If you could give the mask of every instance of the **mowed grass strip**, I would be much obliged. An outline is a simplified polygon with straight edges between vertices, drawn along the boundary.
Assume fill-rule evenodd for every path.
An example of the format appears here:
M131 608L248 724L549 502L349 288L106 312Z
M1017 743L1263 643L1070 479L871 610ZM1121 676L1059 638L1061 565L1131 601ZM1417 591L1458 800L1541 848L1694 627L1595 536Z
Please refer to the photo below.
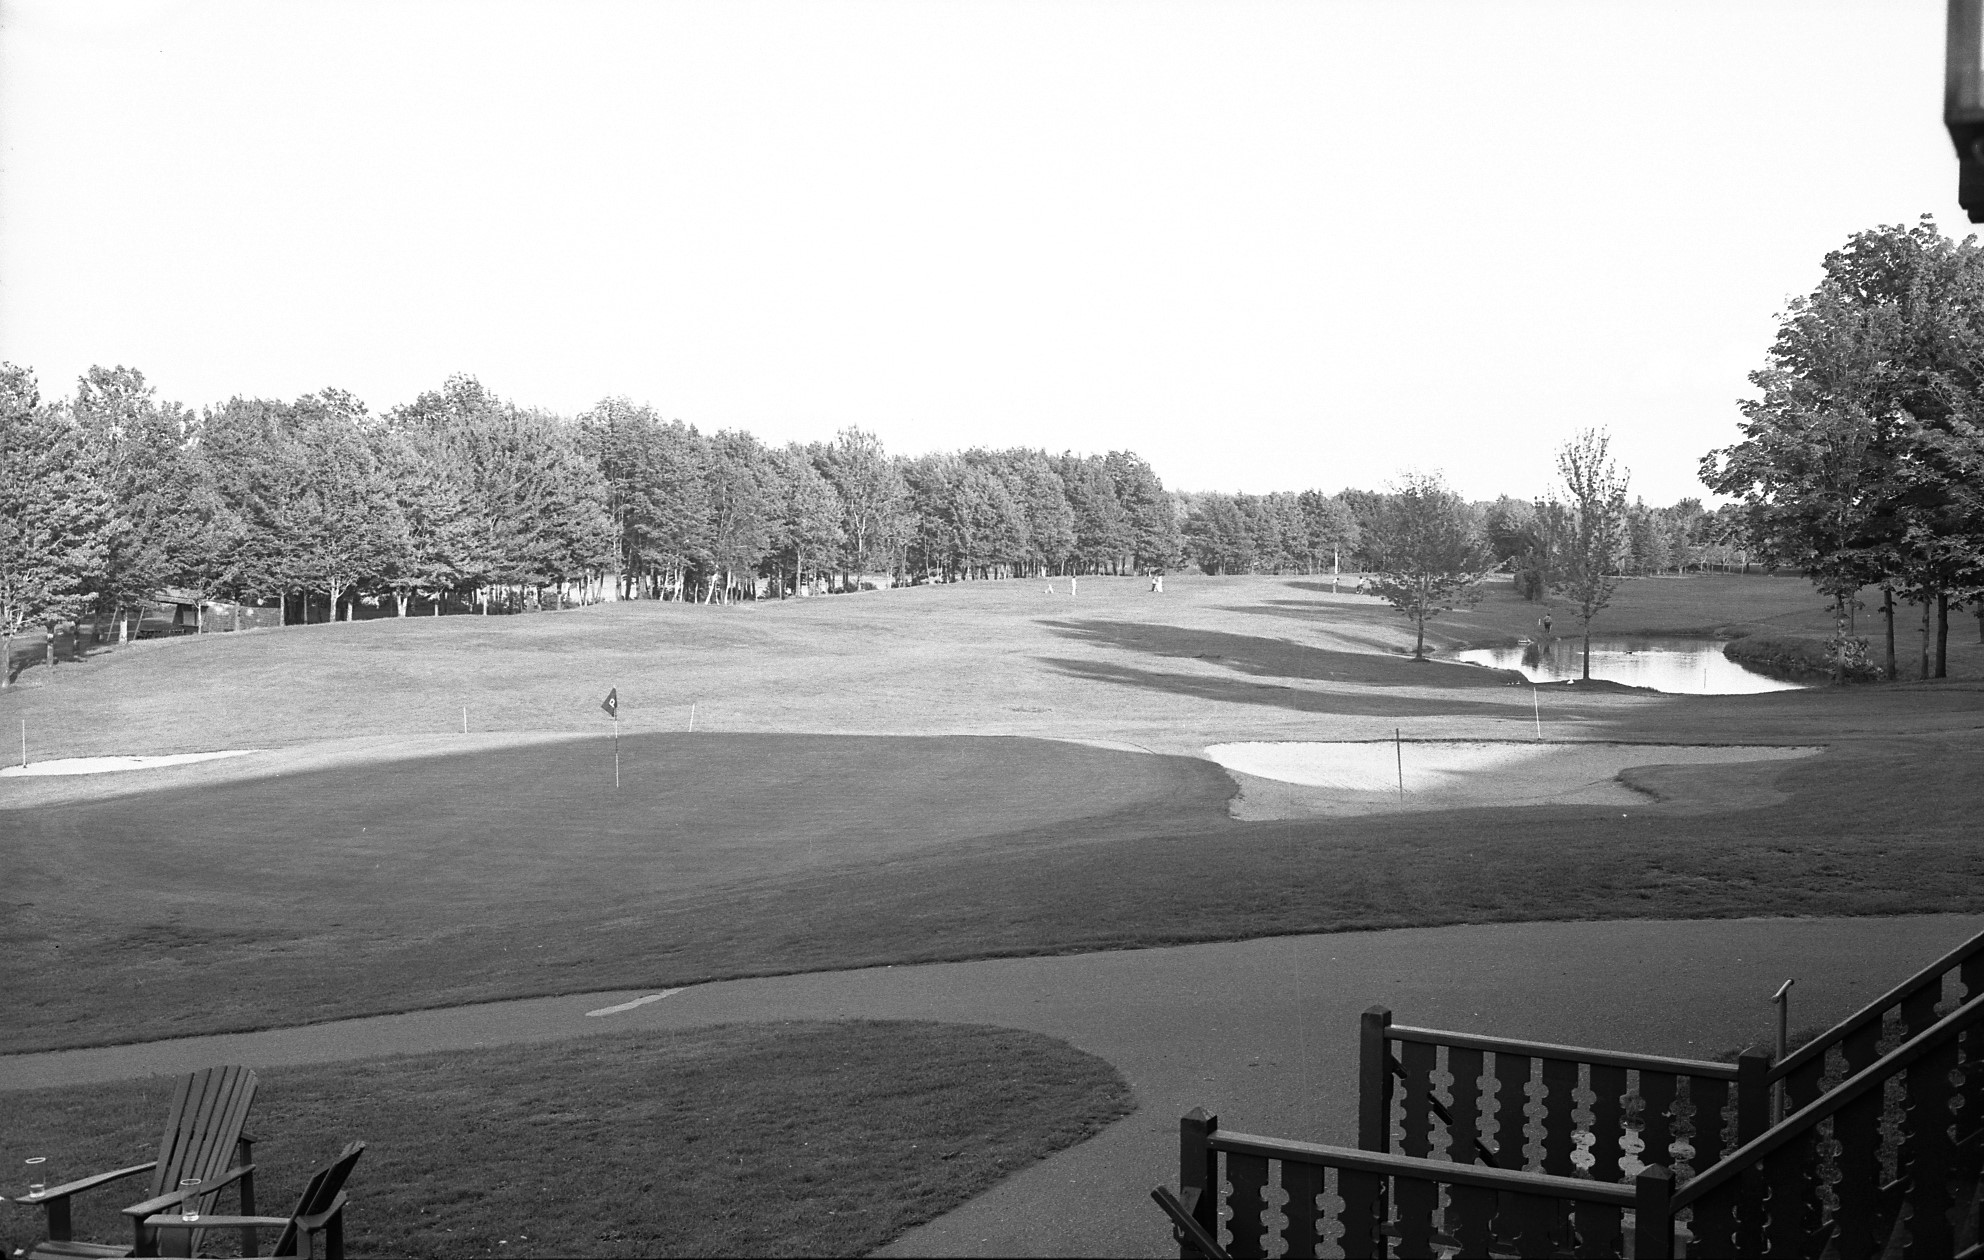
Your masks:
M1083 1140L1135 1108L1130 1090L1110 1064L1042 1034L990 1027L916 1022L857 1021L730 1025L682 1032L597 1035L546 1045L431 1054L265 1072L249 1129L256 1134L259 1208L282 1212L310 1173L352 1139L369 1143L348 1187L347 1247L353 1256L540 1256L859 1255L946 1211L1038 1159ZM45 1154L59 1181L152 1158L173 1081L0 1093L4 1167ZM117 1211L131 1196L109 1188L79 1198L78 1236L123 1242L129 1229ZM10 1208L0 1229L7 1253L30 1242L27 1211ZM208 1244L229 1255L235 1238L210 1233Z
M1212 763L1017 739L730 735L633 737L622 741L622 788L614 790L610 742L554 744L177 789L0 815L0 857L9 873L0 937L11 958L5 1050L151 1039L521 996L640 986L657 973L688 981L867 961L858 937L792 958L777 946L795 927L841 933L845 905L813 905L785 924L766 923L759 910L825 871L910 877L987 847L1009 852L1222 821L1232 782Z
M1840 735L1825 754L1806 760L1690 772L1679 786L1730 778L1750 807L1707 811L1564 806L1464 810L1312 821L1236 823L1224 811L1232 783L1212 763L1026 741L737 736L667 745L679 777L631 778L617 807L585 811L518 769L543 748L462 760L450 770L468 803L420 807L363 768L44 809L22 817L6 917L12 1003L0 1043L12 1051L249 1029L518 996L684 985L721 977L1387 927L1518 920L1963 912L1984 906L1983 782L1974 732L1904 735L1908 697L1852 688L1757 704L1744 722L1662 723L1734 743L1755 727L1786 743L1854 721L1878 733ZM836 810L755 810L825 765L849 780ZM742 779L754 795L736 803L699 785ZM918 762L957 791L925 790ZM1977 698L1952 692L1921 698L1945 705Z

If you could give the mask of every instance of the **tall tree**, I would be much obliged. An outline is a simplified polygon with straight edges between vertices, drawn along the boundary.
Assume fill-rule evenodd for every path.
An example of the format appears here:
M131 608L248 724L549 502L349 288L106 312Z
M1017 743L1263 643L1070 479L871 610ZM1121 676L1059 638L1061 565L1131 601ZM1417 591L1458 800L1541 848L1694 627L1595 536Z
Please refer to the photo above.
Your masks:
M1416 629L1415 660L1425 660L1425 622L1432 617L1479 602L1482 584L1495 561L1477 529L1467 504L1435 475L1409 474L1380 504L1364 528L1364 544L1375 558L1365 584L1366 592L1388 601L1396 611L1412 619Z
M1619 579L1619 558L1627 549L1627 477L1619 471L1609 454L1609 436L1602 430L1585 429L1559 449L1557 466L1566 493L1557 543L1557 567L1551 590L1569 601L1578 617L1583 639L1582 679L1590 681L1590 629L1593 618L1606 607Z
M42 404L32 372L11 364L0 364L0 686L12 684L12 640L36 623L46 628L47 659L52 666L57 623L77 618L90 601L107 564L111 529L108 496L95 478L86 432L64 410Z

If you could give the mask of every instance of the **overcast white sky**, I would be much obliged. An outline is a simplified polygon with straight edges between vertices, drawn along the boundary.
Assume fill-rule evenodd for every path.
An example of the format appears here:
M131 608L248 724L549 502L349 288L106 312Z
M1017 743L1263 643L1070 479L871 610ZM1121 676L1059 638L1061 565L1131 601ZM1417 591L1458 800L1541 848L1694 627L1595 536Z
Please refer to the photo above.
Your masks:
M167 397L194 405L346 387L382 410L463 371L518 402L572 413L619 393L707 429L742 427L776 443L865 426L900 453L980 445L1140 451L1173 488L1251 490L1379 486L1405 468L1438 469L1472 498L1544 491L1555 446L1583 425L1609 425L1636 492L1659 504L1694 493L1699 455L1735 439L1736 408L1787 298L1812 287L1823 255L1857 229L1933 214L1960 236L1956 164L1940 122L1943 5L1936 0L1578 0L884 3L95 3L0 0L0 357L33 368L52 397L92 363L139 366Z

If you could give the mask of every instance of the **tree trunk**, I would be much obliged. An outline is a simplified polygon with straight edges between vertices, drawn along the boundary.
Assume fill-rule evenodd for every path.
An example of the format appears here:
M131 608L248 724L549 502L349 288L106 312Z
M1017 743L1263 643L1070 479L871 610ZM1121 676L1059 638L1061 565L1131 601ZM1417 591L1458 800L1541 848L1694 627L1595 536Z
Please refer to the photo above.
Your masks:
M408 607L412 593L398 590L395 594L397 605L397 615L401 618L405 618L408 614Z
M57 626L55 622L51 621L45 624L45 663L52 673L57 664L57 651L56 642Z
M1883 587L1883 611L1885 623L1885 677L1887 681L1895 681L1897 674L1894 605L1892 588Z
M1948 616L1949 596L1947 591L1938 591L1937 596L1937 628L1935 678L1947 678Z
M1929 679L1930 661L1930 642L1932 606L1925 592L1921 597L1922 607L1920 639L1919 680Z
M1425 618L1423 612L1416 617L1417 637L1414 655L1416 660L1425 660L1424 645L1424 630Z
M1846 599L1843 593L1835 593L1835 644L1833 668L1833 680L1836 685L1844 685L1846 678L1846 640L1849 629L1846 607Z
M1584 626L1583 641L1583 649L1582 680L1587 682L1591 680L1590 669L1590 635L1588 621Z

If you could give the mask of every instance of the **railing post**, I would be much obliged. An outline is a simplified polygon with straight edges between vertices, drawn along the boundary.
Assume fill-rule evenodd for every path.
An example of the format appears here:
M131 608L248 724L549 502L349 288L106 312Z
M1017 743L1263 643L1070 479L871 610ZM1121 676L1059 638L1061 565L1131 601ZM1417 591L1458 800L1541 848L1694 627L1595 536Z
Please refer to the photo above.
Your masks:
M1218 1178L1217 1153L1210 1148L1209 1140L1218 1127L1218 1118L1196 1107L1180 1119L1180 1199L1197 1222L1215 1239L1219 1237ZM1188 1240L1181 1245L1181 1260L1196 1260L1200 1253Z
M1635 1260L1674 1260L1674 1231L1671 1204L1672 1176L1666 1167L1656 1165L1644 1168L1635 1181Z
M1767 1078L1773 1061L1769 1053L1751 1048L1738 1058L1737 1095L1737 1125L1736 1146L1741 1147L1764 1133L1771 1125L1771 1088Z
M1387 1007L1375 1006L1362 1013L1360 1027L1358 1113L1358 1147L1363 1150L1383 1153L1389 1151L1393 1086L1389 1048L1385 1032L1392 1022L1392 1011Z

